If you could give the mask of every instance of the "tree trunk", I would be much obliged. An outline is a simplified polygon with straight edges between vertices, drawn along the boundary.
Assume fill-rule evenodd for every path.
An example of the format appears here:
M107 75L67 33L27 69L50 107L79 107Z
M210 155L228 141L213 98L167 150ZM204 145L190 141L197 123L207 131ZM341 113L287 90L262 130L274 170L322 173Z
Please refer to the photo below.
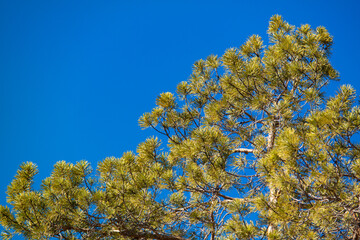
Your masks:
M277 128L276 119L270 124L269 134L267 138L267 153L273 148L274 144L275 137ZM275 198L276 190L273 186L269 185L269 205L271 205L275 203L276 201L276 196ZM270 223L267 230L267 235L268 235L273 231L274 227L273 223Z

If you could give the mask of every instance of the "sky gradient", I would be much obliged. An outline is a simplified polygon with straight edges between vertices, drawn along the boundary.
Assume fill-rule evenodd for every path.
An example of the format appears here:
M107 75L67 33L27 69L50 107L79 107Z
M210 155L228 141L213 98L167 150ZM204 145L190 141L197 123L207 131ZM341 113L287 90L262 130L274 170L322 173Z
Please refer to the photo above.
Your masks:
M297 26L307 23L314 27L325 26L334 37L333 53L330 60L340 73L341 81L331 83L328 93L332 96L340 84L351 84L360 92L360 47L360 6L358 1L202 1L112 1L108 1L0 0L0 173L0 204L5 204L5 190L22 162L31 161L38 165L40 172L37 181L49 175L54 164L60 160L75 162L84 159L92 163L94 169L97 162L108 156L120 157L123 152L136 149L137 144L156 133L150 130L141 131L137 121L142 114L155 106L155 98L162 92L174 92L177 84L190 76L193 62L212 54L222 55L227 48L240 46L251 34L257 34L267 39L266 32L270 17L275 14L281 14L287 22Z

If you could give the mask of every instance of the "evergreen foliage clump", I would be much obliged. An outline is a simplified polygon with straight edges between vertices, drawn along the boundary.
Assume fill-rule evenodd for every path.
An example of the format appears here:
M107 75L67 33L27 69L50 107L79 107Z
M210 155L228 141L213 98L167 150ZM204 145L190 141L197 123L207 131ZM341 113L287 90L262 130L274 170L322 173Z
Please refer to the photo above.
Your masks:
M139 123L142 128L153 128L159 136L149 138L138 146L136 153L128 152L119 158L110 157L100 162L95 172L85 160L74 164L59 161L50 176L42 181L40 189L33 189L33 179L37 172L36 166L29 162L21 165L7 192L9 206L0 206L0 221L5 230L2 235L5 240L18 233L28 239L156 239L160 240L221 239L225 240L246 239L345 239L360 240L360 146L359 142L360 110L357 104L355 90L349 85L342 86L334 97L326 97L324 88L330 80L338 80L338 74L329 61L333 39L324 27L313 29L307 24L296 28L276 15L271 18L268 31L270 41L266 47L260 36L251 36L241 47L228 49L221 57L212 55L195 63L190 78L177 86L177 93L162 93L156 100L156 108L140 117Z

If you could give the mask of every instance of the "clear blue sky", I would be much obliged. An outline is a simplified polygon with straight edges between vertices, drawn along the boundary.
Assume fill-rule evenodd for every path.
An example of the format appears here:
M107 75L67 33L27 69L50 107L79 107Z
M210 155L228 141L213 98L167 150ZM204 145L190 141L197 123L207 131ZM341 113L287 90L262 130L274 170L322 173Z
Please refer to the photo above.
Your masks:
M289 23L297 25L308 23L314 27L324 25L334 37L335 44L333 49L332 62L341 75L341 82L331 84L330 93L340 84L350 83L360 92L360 39L360 10L359 1L306 1L194 1L139 1L121 0L115 1L21 0L0 0L0 162L0 204L5 204L5 192L19 165L25 161L34 161L40 169L39 180L49 175L54 164L60 160L74 162L85 159L91 162L95 168L97 162L108 156L121 156L124 151L135 150L138 143L155 132L142 131L137 122L139 116L153 107L157 95L165 91L174 91L177 84L188 78L193 62L212 54L221 55L227 48L240 46L251 34L258 34L265 37L269 18L275 14L281 14Z

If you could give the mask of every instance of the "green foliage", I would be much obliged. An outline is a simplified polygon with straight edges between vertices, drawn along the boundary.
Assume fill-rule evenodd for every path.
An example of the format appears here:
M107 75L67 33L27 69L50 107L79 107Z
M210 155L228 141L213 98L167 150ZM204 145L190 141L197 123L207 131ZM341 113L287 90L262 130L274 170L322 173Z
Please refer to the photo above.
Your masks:
M142 128L153 128L159 136L150 138L138 145L136 153L128 152L119 158L109 157L99 163L95 172L85 160L74 164L58 162L50 176L42 181L41 189L33 190L32 183L37 170L34 164L26 162L22 165L7 191L9 206L0 206L0 221L5 230L2 235L4 239L9 239L14 234L20 234L29 239L157 239L161 240L208 239L360 239L360 146L359 142L360 108L356 104L355 90L349 85L342 86L335 96L327 98L323 91L329 80L338 80L338 74L330 64L332 38L324 27L312 29L308 24L295 28L277 15L271 18L268 30L270 42L266 47L259 35L251 36L240 48L229 48L222 57L211 55L206 59L195 62L191 76L177 86L177 94L163 93L156 100L156 107L138 120ZM160 140L167 141L167 145L162 145Z

